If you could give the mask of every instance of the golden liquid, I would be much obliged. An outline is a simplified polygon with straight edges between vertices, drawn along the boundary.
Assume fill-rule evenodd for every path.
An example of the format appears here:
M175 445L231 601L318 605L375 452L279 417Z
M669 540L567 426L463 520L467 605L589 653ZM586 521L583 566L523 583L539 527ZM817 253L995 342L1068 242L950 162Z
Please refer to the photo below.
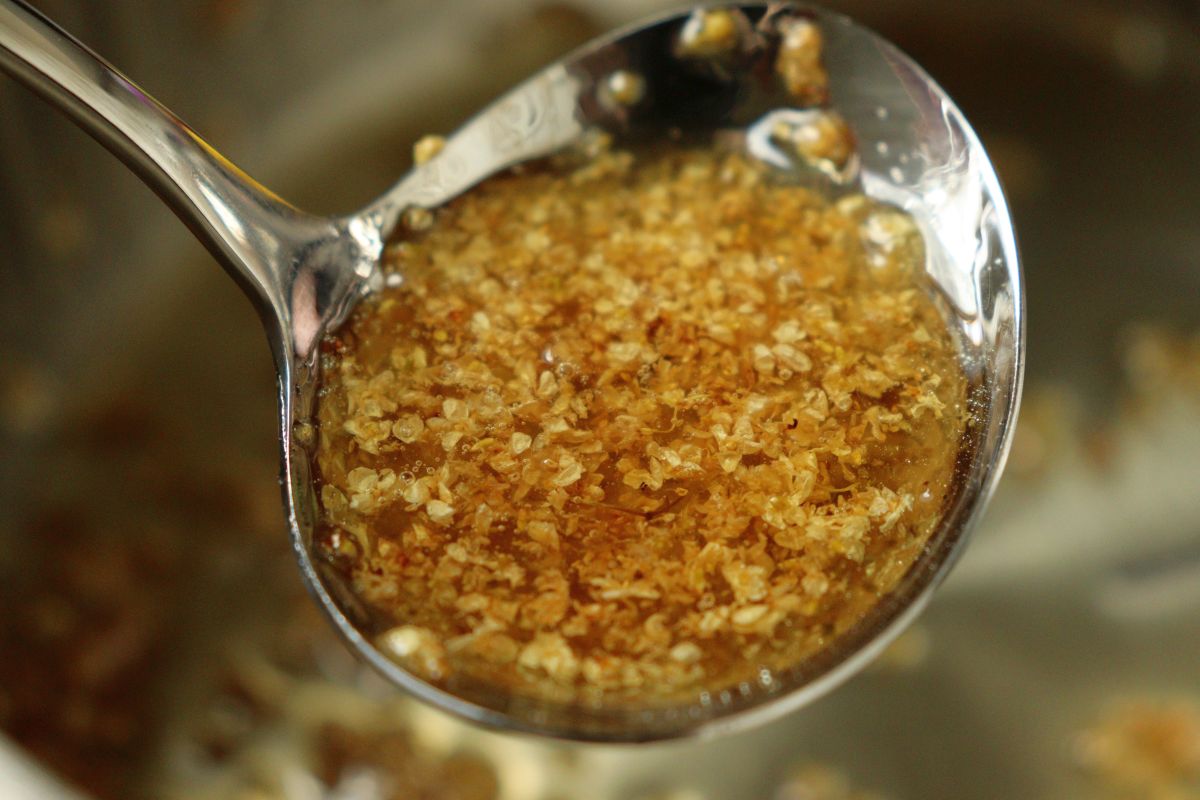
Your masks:
M361 597L402 632L399 660L432 680L449 683L465 677L523 695L594 704L666 701L797 664L855 624L904 576L939 521L966 426L965 383L952 336L921 281L924 249L914 226L898 212L855 197L832 204L813 192L777 183L742 157L681 149L642 156L609 153L581 166L528 169L494 178L440 210L432 227L390 248L388 265L404 282L365 302L327 347L318 458L324 513L319 542L350 573Z

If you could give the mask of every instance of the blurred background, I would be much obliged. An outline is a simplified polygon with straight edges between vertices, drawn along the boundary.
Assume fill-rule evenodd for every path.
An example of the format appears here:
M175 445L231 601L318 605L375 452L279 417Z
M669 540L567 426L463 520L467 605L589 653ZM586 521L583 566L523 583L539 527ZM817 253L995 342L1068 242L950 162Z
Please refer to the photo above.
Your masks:
M1200 156L1200 2L850 0L828 4L876 28L924 64L966 111L994 157L1013 206L1025 262L1030 330L1027 393L1009 470L976 540L923 619L868 671L818 703L772 726L718 741L634 747L578 747L481 732L398 697L346 654L301 588L279 511L273 373L265 341L249 303L160 203L105 151L11 80L0 79L0 707L0 797L359 800L607 800L732 800L1200 798ZM588 37L671 4L630 0L202 0L162 3L39 0L38 6L115 62L242 167L306 210L347 212L384 190L408 167L411 144L423 133L449 131L487 100Z

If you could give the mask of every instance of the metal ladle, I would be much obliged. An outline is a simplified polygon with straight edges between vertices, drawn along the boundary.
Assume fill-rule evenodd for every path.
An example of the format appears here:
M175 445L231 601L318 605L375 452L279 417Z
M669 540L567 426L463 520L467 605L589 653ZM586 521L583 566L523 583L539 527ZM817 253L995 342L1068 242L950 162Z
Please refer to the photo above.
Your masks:
M703 10L661 17L596 40L513 89L458 130L435 158L415 168L382 197L351 216L322 219L302 212L244 174L159 103L22 0L0 0L0 65L64 112L121 158L175 211L249 295L263 319L278 373L283 495L287 524L305 582L343 636L361 656L395 684L442 709L491 726L584 740L635 741L714 732L776 717L827 692L868 662L917 615L959 554L998 480L1013 432L1024 363L1024 311L1018 258L1009 214L992 165L960 111L922 69L887 42L843 17L815 8L782 4L729 6L740 26L738 46L716 58L697 58L679 43L702 22ZM664 706L596 708L538 701L474 685L434 686L376 650L364 614L341 577L310 550L318 506L310 473L319 343L364 295L383 286L379 264L385 241L406 210L437 207L498 170L572 146L592 128L608 130L621 142L735 130L752 153L770 162L783 158L762 134L766 124L798 113L767 63L777 40L771 24L788 16L812 19L821 30L832 98L861 143L850 185L913 216L926 239L928 277L947 303L949 322L956 327L973 390L970 441L959 461L958 485L937 531L905 578L859 624L817 655L787 672L763 672L758 680L699 694L692 703Z

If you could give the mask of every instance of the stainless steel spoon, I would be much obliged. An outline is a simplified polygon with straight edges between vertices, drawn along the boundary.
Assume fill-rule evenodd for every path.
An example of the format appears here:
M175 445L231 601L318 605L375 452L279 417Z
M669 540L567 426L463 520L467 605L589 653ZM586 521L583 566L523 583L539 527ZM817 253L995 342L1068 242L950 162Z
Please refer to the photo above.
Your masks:
M394 683L444 710L495 727L585 740L634 741L719 731L779 716L829 691L869 661L919 613L964 546L1000 475L1013 429L1024 367L1024 316L1020 272L1011 222L994 170L973 131L948 97L917 65L889 44L843 17L822 10L785 4L729 6L739 30L736 47L715 52L680 45L704 26L706 10L663 16L594 41L515 88L454 133L438 156L410 172L390 191L356 214L339 218L313 217L294 207L241 172L149 95L22 0L0 0L0 66L61 109L130 166L172 208L247 292L263 319L278 372L283 494L288 527L304 579L339 631L362 657ZM928 276L944 297L974 386L972 444L961 460L958 491L924 553L903 581L863 622L816 657L787 672L762 672L759 680L700 694L687 704L638 708L593 708L536 701L474 685L433 686L382 655L372 644L368 617L339 576L309 548L318 508L310 474L318 343L364 295L382 286L379 262L385 241L404 213L414 207L434 208L507 166L561 150L595 127L609 131L621 142L736 130L753 154L786 167L787 156L773 148L767 130L798 112L770 69L779 21L799 16L813 20L823 33L825 62L836 107L856 133L861 147L852 173L825 176L834 190L844 183L911 213L926 236Z

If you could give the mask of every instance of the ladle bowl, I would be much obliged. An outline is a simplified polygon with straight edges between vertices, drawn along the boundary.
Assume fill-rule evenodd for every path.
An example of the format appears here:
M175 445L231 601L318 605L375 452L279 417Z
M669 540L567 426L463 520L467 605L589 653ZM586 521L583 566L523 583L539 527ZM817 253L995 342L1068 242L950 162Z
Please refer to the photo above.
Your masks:
M136 85L22 0L0 0L0 66L53 103L121 158L172 208L246 291L263 319L277 369L283 494L288 529L306 585L348 643L392 683L444 710L493 727L583 740L643 741L717 732L771 719L806 704L841 683L873 658L915 618L957 559L996 485L1011 441L1023 376L1025 327L1021 276L1011 220L994 168L958 107L919 66L890 44L844 17L813 7L785 4L732 6L744 27L733 57L697 60L680 51L679 38L700 12L691 10L654 19L597 39L514 88L451 135L439 155L415 168L382 197L346 218L309 216L253 181ZM898 586L830 647L786 672L763 673L762 680L706 691L684 705L595 708L551 703L470 685L436 687L376 650L365 614L341 576L311 549L318 508L310 465L316 438L313 413L319 379L319 345L361 298L384 284L379 264L385 243L406 210L436 208L499 170L564 149L597 129L610 133L619 145L735 133L753 155L770 162L776 156L756 133L776 115L800 112L767 66L777 42L772 21L800 14L820 26L833 104L855 133L860 147L853 175L830 183L831 192L848 186L912 214L926 239L926 275L943 300L972 386L970 439L959 460L956 491L928 545ZM638 80L638 92L614 99L614 80Z

